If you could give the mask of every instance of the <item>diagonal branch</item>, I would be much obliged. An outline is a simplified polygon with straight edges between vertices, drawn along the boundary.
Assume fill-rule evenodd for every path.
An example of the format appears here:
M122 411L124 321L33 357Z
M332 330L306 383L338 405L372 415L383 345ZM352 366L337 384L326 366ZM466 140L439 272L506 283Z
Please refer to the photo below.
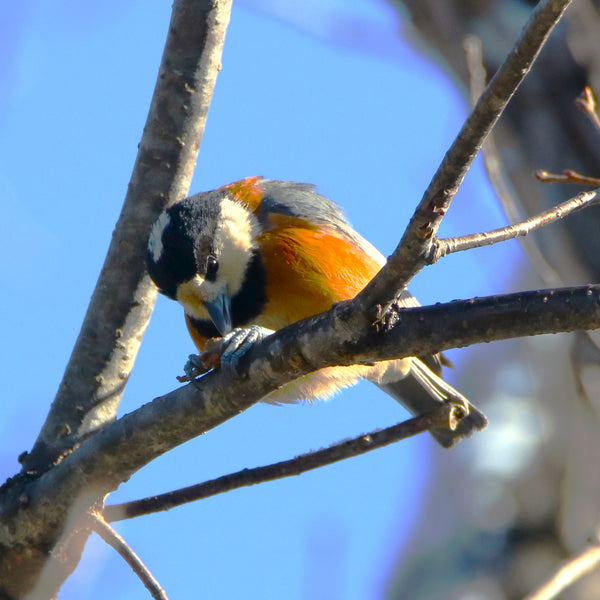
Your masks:
M427 264L427 259L439 225L473 160L512 96L529 71L552 29L560 19L572 0L542 0L535 8L519 39L505 61L489 83L465 122L429 185L398 246L385 266L356 299L357 304L367 310L379 304L384 308L378 312L380 317L384 315L394 299L406 286L418 271Z
M124 204L106 258L79 335L55 399L32 451L23 462L24 471L44 469L74 444L79 436L113 420L153 307L156 291L146 274L144 259L147 236L153 222L169 202L185 196L188 190L220 62L231 2L207 0L178 0L175 4L155 90Z
M155 600L168 600L166 593L152 574L138 556L120 535L109 525L101 514L92 513L92 528L106 543L116 550L132 569L148 590Z
M109 522L127 519L166 510L191 502L243 487L296 475L374 450L432 429L443 428L455 428L460 416L456 414L458 407L451 404L444 404L437 411L415 417L384 429L375 431L335 444L323 449L303 454L294 458L265 466L244 470L170 492L126 503L106 506L104 510L104 518Z

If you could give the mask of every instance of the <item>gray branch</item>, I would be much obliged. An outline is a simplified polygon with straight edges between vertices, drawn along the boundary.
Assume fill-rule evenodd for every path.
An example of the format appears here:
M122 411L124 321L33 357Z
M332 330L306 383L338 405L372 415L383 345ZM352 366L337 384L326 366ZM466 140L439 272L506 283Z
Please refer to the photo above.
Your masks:
M115 411L130 370L154 300L154 293L144 273L142 256L149 226L167 203L186 194L217 68L229 9L227 1L176 0L158 83L129 191L98 286L58 394L34 450L24 461L24 472L0 488L0 592L20 598L34 584L41 570L54 570L52 595L77 562L77 555L90 531L84 531L78 541L77 517L159 455L231 418L286 382L326 366L343 365L434 353L448 348L512 337L600 328L600 286L525 293L402 310L375 311L376 304L388 302L424 264L441 219L481 143L526 72L569 0L542 1L508 61L493 79L434 178L391 261L356 302L343 303L322 314L282 329L256 346L241 360L239 374L213 372L114 421ZM49 552L64 535L72 538L69 564L61 564L60 552Z
M574 197L542 213L518 223L493 230L464 236L434 240L430 262L435 263L440 258L451 253L482 247L525 236L535 230L555 222L587 206L596 205L600 200L600 190L595 190L580 193Z
M106 506L104 510L104 518L109 522L132 518L170 509L184 504L243 487L296 475L368 452L433 429L446 428L455 429L460 419L465 413L462 407L450 403L441 405L436 411L421 415L383 429L370 432L316 451L309 452L285 461L228 474L215 479L162 494L126 503Z
M122 211L113 234L110 246L79 335L50 411L33 449L23 462L24 471L46 468L82 435L105 424L114 418L155 302L156 290L146 274L144 258L147 236L152 224L167 204L186 195L192 176L209 105L220 64L223 41L229 18L230 1L194 0L178 0L175 4L155 90Z
M550 33L572 0L543 0L536 7L516 44L483 92L448 151L423 196L397 248L389 258L386 267L374 278L357 298L363 307L382 306L381 315L418 272L427 264L430 245L449 206L472 162L509 101L529 71Z

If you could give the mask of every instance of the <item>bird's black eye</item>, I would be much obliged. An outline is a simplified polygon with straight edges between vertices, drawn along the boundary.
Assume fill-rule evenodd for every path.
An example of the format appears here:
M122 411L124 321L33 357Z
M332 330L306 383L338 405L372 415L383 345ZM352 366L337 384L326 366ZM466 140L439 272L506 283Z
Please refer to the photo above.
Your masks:
M216 278L219 265L217 258L213 255L209 255L206 260L206 272L205 279L209 281L215 282Z

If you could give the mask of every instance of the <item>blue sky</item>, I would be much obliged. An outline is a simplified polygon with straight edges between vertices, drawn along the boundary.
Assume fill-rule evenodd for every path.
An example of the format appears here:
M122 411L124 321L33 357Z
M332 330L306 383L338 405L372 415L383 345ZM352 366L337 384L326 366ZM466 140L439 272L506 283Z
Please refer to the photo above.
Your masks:
M31 447L62 376L119 213L149 105L169 19L170 2L154 0L110 0L99 5L68 0L22 0L4 7L7 26L0 37L0 192L4 231L0 241L0 302L5 353L1 364L4 402L0 419L2 480L17 471L17 454ZM439 69L405 43L393 12L380 0L305 2L301 11L293 1L240 0L236 3L191 192L207 190L249 175L309 182L343 206L356 228L385 254L392 252L415 205L461 123L466 106ZM119 530L143 558L173 599L190 597L283 599L376 598L381 595L394 559L411 530L427 480L427 465L438 448L425 436L302 476L241 490L158 515L117 525ZM310 406L275 407L259 405L204 436L185 444L137 474L110 499L119 501L161 492L236 470L277 461L405 418L404 410L372 386L363 383L328 402ZM192 350L178 305L160 297L123 401L121 415L173 388L188 354ZM447 258L419 275L410 289L425 303L506 291L513 262L521 258L514 244ZM145 590L111 549L92 537L79 568L60 593L60 598L148 598ZM497 227L504 221L478 167L470 173L441 232L453 235ZM469 358L466 351L449 353L459 366Z

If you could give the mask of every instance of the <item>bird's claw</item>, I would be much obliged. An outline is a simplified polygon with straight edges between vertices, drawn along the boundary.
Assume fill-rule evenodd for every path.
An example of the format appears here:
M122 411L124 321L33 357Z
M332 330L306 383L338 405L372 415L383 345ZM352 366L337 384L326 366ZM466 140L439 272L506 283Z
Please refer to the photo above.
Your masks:
M206 372L206 368L202 362L201 356L197 354L190 354L184 367L184 371L185 375L189 381L196 379L200 375Z
M203 359L203 355L189 355L188 360L184 367L184 375L176 376L176 378L180 383L195 382L199 376L207 372L210 368Z
M230 371L235 371L241 358L249 351L254 344L262 340L274 331L256 325L252 325L246 328L239 328L235 329L221 338L220 343L221 351L220 360L221 368Z
M184 367L185 375L176 377L181 382L193 382L201 375L212 369L220 367L228 371L235 371L241 358L248 352L253 345L273 333L273 330L254 325L249 327L235 329L221 338L213 338L207 341L204 353L189 355L188 360Z

